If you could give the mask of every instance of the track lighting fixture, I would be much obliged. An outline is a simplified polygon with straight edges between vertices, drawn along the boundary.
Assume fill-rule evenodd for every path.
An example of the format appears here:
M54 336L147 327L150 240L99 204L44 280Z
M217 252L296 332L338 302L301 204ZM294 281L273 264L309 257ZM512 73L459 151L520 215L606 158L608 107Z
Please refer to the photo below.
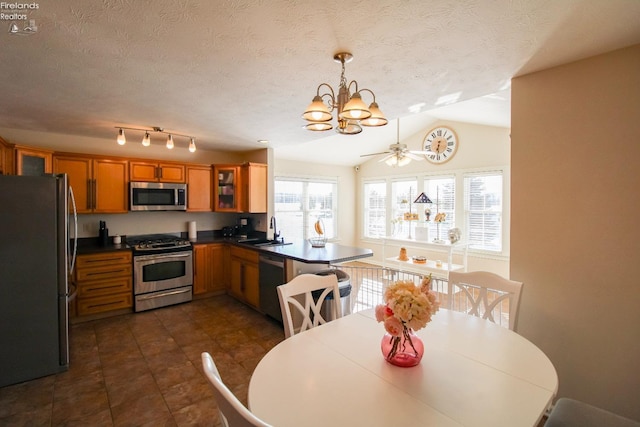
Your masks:
M144 136L141 142L143 146L147 147L151 145L150 132L161 133L167 135L166 145L167 149L174 149L174 143L173 136L188 138L189 140L188 150L192 153L196 151L195 137L173 133L165 132L163 128L158 127L154 127L150 129L123 127L115 127L119 129L117 139L117 143L120 145L126 145L126 139L124 130L144 131Z
M124 132L125 131L121 128L119 131L117 138L117 143L120 145L125 145L126 143L126 138Z

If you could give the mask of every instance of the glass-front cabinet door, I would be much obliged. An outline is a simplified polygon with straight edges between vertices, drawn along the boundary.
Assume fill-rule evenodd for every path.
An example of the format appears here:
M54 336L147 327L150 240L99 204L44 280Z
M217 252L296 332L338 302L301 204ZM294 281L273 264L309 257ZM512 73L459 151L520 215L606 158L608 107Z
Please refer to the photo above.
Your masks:
M52 151L34 149L22 147L16 147L16 174L20 175L39 176L52 173Z
M214 167L214 186L215 192L214 209L218 212L239 212L241 209L240 203L241 191L240 181L239 183L241 167L234 165L229 166L221 165Z

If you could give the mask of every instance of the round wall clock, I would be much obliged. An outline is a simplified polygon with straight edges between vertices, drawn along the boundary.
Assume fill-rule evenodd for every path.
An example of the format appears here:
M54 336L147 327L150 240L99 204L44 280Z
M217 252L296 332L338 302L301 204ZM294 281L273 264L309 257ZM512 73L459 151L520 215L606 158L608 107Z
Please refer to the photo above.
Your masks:
M459 143L457 136L454 130L445 126L440 126L432 129L426 134L423 143L423 151L427 152L424 157L430 162L436 164L441 164L446 162L453 158L457 151Z

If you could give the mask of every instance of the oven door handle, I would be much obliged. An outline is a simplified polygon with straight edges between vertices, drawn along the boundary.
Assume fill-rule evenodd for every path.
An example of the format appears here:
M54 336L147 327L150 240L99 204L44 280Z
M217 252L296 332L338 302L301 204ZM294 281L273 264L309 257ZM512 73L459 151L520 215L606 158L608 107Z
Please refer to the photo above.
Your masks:
M156 259L177 258L187 258L192 256L192 251L182 251L184 252L174 254L168 253L158 254L146 255L142 255L134 256L134 260L152 260Z
M180 294L189 292L192 290L190 289L179 289L181 290L168 291L170 292L157 293L152 295L143 296L139 296L136 298L140 301L153 299L163 297Z

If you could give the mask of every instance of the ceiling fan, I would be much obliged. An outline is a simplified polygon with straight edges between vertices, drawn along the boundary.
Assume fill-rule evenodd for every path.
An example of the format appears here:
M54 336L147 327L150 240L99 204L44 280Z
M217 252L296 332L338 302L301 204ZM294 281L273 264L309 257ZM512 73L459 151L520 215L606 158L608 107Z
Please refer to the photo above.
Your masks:
M400 120L398 117L397 122L397 142L390 145L388 150L384 152L374 153L362 155L359 157L367 157L371 156L384 155L378 162L384 162L390 166L397 166L401 167L407 164L412 160L420 161L424 159L423 155L430 153L426 151L417 151L409 150L406 144L401 144L399 136L400 128Z

